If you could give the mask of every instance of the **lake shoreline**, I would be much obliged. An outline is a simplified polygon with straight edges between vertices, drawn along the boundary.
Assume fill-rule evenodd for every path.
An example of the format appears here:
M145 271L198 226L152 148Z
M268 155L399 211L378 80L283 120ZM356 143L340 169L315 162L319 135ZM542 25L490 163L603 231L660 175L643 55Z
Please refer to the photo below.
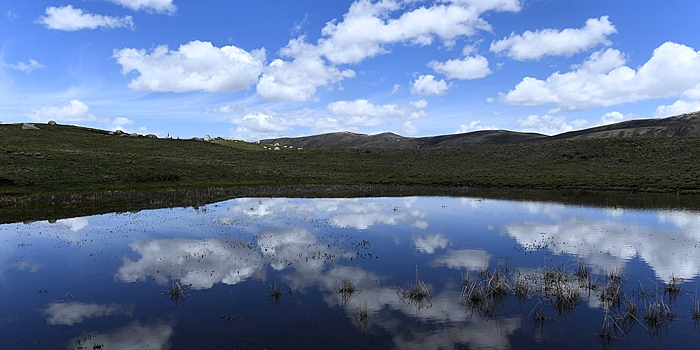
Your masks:
M496 200L531 201L551 202L573 205L638 209L700 209L700 197L693 193L655 193L619 190L584 190L576 189L546 190L460 187L408 185L365 184L359 185L304 185L249 186L216 187L192 189L129 190L117 191L36 194L16 196L0 195L0 223L25 222L60 219L103 214L115 212L131 212L143 210L179 207L198 207L227 200L239 198L345 198L434 196L455 197L473 197Z

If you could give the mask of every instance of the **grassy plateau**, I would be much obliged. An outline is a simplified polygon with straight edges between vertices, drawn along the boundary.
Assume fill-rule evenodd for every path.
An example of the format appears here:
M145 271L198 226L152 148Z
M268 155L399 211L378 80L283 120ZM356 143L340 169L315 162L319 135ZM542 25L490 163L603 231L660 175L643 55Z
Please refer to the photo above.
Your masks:
M39 208L95 206L97 211L117 209L128 203L147 206L205 202L239 196L338 196L399 194L404 192L461 194L468 189L614 191L695 194L700 192L700 137L646 137L535 141L509 144L437 149L357 149L303 150L280 147L279 151L269 150L258 144L217 139L212 142L112 135L106 131L65 125L35 124L40 130L23 130L21 124L0 124L0 215L10 214L6 211L32 211L44 217L54 210Z

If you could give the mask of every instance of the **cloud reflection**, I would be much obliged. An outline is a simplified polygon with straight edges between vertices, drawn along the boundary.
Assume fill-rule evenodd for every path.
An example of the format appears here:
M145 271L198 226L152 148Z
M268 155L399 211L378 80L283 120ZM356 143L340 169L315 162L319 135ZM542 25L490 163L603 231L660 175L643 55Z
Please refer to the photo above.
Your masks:
M174 330L172 325L164 322L158 322L150 324L141 324L139 321L111 332L99 333L91 332L89 338L76 337L70 341L71 347L75 344L81 344L87 348L96 348L100 344L102 349L144 349L165 350L171 348L170 340L174 334Z
M134 261L126 257L122 258L124 262L117 273L117 278L123 282L131 282L143 279L151 278L160 284L166 284L174 280L180 280L181 284L197 289L209 289L216 283L222 283L232 285L239 283L250 277L263 266L261 256L256 247L249 243L240 241L205 240L163 239L161 240L141 241L130 244L131 249L141 255L140 260Z
M450 241L442 235L438 234L427 234L422 236L418 235L413 235L413 242L417 249L421 252L427 254L433 254L437 248L443 249L446 248Z
M123 305L110 304L108 305L101 305L94 303L89 304L77 302L69 303L53 303L43 311L46 318L47 323L51 325L65 325L72 326L73 324L80 323L87 319L96 318L113 315L126 315L131 316L133 311L133 306L128 307Z
M675 223L680 229L670 229L666 227L647 226L626 222L607 220L595 220L583 217L573 216L563 217L555 223L548 223L533 221L518 222L505 225L505 231L526 249L540 249L545 248L557 254L569 254L582 257L588 265L594 267L599 273L605 270L624 265L632 258L639 257L651 267L658 279L667 279L672 273L681 278L688 279L697 276L700 271L700 251L696 246L700 237L700 226L693 224L687 218L687 214L667 212L662 216L664 220Z
M451 269L474 271L482 270L488 268L491 255L483 250L452 250L446 254L435 259L433 263L436 266L445 266Z

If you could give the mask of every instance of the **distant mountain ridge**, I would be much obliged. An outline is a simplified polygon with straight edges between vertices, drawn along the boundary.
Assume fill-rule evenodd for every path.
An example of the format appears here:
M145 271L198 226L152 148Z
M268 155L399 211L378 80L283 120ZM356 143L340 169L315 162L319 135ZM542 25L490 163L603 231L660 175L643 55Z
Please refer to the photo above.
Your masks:
M455 148L479 145L489 145L536 141L596 138L637 137L700 136L700 111L671 117L656 119L644 119L632 120L549 136L543 134L518 132L503 130L485 130L465 133L413 138L403 136L388 132L372 135L344 132L329 133L303 137L289 137L259 140L264 144L277 144L307 149L339 149L346 148L369 149L408 149Z

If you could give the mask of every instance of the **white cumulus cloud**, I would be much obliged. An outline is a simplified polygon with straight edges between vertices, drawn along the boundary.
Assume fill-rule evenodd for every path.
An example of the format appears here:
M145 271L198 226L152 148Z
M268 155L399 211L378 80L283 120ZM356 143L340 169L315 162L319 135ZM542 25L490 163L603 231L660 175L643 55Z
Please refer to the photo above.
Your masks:
M654 117L661 118L679 115L683 114L696 112L700 111L700 101L696 100L695 101L677 100L673 104L669 105L664 105L658 106L654 113Z
M112 2L127 8L138 11L142 10L144 11L160 13L176 13L177 7L173 4L173 0L109 0Z
M48 122L50 119L58 122L75 122L92 121L108 123L109 119L96 116L89 112L89 106L78 100L71 100L70 102L64 103L53 103L25 113L25 114L30 120L38 122Z
M537 115L531 115L524 119L516 119L514 124L524 132L533 132L551 135L572 131L575 129L583 127L588 123L586 120L580 119L574 121L570 124L566 124L566 117L560 116L545 115L541 117Z
M411 93L419 95L441 95L445 93L452 85L452 83L447 83L444 79L436 80L434 75L420 75L411 85Z
M624 65L624 57L618 50L610 49L592 54L586 62L567 73L556 72L544 80L528 77L524 78L514 89L499 96L505 104L524 106L555 104L572 110L583 109L593 106L610 106L623 103L634 102L655 98L662 98L680 95L686 92L691 93L700 82L700 53L687 46L670 42L666 42L654 50L651 58L636 70Z
M553 29L546 29L534 32L527 31L521 35L512 33L510 37L492 43L489 50L496 53L505 52L511 58L517 60L525 60L538 59L544 56L557 56L561 55L568 56L590 49L598 45L610 45L607 36L617 32L607 15L602 17L589 19L584 27L580 29L565 29L560 31Z
M493 72L489 68L488 60L482 56L474 56L461 59L449 60L445 62L432 61L427 65L438 73L444 74L449 79L470 80L484 78Z
M256 82L263 69L265 54L265 49L248 52L235 46L214 47L210 42L193 41L185 45L181 45L177 51L170 51L166 45L159 46L149 53L145 50L140 50L129 48L114 51L113 56L122 67L122 73L126 75L134 70L140 74L137 78L133 79L128 86L132 89L153 92L186 92L191 91L230 92L246 89Z
M265 70L257 85L257 95L262 99L268 101L306 101L314 98L317 88L321 86L326 86L337 83L347 78L351 78L355 76L355 72L351 70L341 70L333 66L328 66L321 57L316 57L306 56L297 58L292 61L286 61L279 59L274 60Z
M272 137L281 136L292 128L294 123L273 115L262 112L254 112L241 117L231 119L231 123L235 124L237 128L231 131L236 135L241 136L245 139L254 139L262 137Z
M456 132L457 133L465 133L483 130L497 130L498 128L494 125L482 125L481 121L479 120L475 120L477 121L471 121L468 125L466 124L461 124L459 128Z
M414 135L418 133L419 131L419 129L409 121L406 121L403 126L402 129L403 133L406 135Z
M413 119L428 116L424 110L428 105L427 101L423 100L414 101L407 105L388 104L386 105L376 105L364 99L359 99L354 101L337 101L329 104L327 107L328 112L333 116L348 117L366 117L379 118L392 117L411 118Z
M132 16L116 17L93 14L85 12L81 9L73 8L71 4L63 7L48 7L45 11L45 16L40 17L35 21L49 29L68 31L74 31L86 29L107 28L134 28L134 24Z

